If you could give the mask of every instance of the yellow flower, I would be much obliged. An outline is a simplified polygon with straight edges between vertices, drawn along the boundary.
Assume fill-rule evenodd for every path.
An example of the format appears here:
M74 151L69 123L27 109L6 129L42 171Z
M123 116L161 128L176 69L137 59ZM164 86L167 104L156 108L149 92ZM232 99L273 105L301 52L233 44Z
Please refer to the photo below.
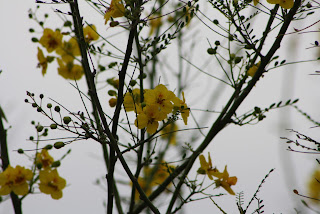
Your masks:
M273 4L279 4L282 8L287 9L288 9L292 8L294 4L294 0L267 0L268 3Z
M124 16L125 12L125 8L123 4L122 5L122 0L112 0L109 8L108 8L104 17L105 21L105 25L108 22L111 17L114 18L116 18Z
M47 70L48 64L47 58L45 57L42 50L38 47L38 52L37 57L39 62L37 66L37 67L41 68L40 67L42 68L42 73L43 77L45 75Z
M231 188L231 186L236 184L237 182L237 177L233 176L234 177L229 177L229 173L227 171L227 166L225 166L224 172L216 175L213 175L219 179L215 180L216 186L217 187L223 187L229 194L234 195L235 195L234 191Z
M161 130L161 138L169 140L169 143L173 145L176 145L176 132L178 129L178 125L177 127L176 123L170 123L169 125L165 126L165 128Z
M126 93L124 97L123 106L124 104L125 109L128 113L130 111L134 111L136 112L137 107L140 103L140 89L136 88L137 89L133 89L131 93L129 92Z
M256 6L259 2L259 0L253 0L254 5Z
M29 190L27 182L31 180L33 175L32 171L29 169L25 169L25 168L18 165L14 168L13 168L9 165L6 169L6 170L1 173L0 174L0 195L5 195L10 194L11 190L12 191L17 195L25 195L27 194Z
M66 185L66 180L59 176L57 169L51 170L45 169L47 170L44 170L40 171L39 176L40 182L39 187L40 191L46 194L50 194L53 199L59 199L62 197L63 193L62 194L62 189L64 189Z
M72 63L74 62L69 62L65 64L62 60L58 58L57 60L59 65L58 72L62 77L66 79L76 80L80 80L84 73L83 74L83 70L82 66Z
M54 161L54 159L49 154L47 149L42 149L41 153L37 153L36 156L36 161L35 159L36 165L37 165L41 164L41 168L42 166L45 170L46 169L50 168L52 164Z
M197 172L199 174L204 174L208 175L209 179L212 180L214 175L215 177L221 173L217 170L218 169L212 167L212 163L210 155L210 153L208 153L208 163L206 160L203 154L199 156L200 164L201 165Z
M46 28L45 27L43 34L44 35L40 38L39 42L42 46L46 48L49 53L50 53L58 48L62 43L62 38L63 36L58 29L57 31L56 29L55 33L52 29Z
M259 62L255 65L254 65L247 71L247 75L253 77L258 69L260 65L261 61Z
M162 24L162 17L157 18L153 16L150 19L149 23L150 27L149 36L151 36L155 30L156 29L158 29Z
M156 170L153 176L154 177L150 177L151 174L153 170L153 168L145 167L145 172L144 170L145 176L148 179L152 178L151 182L152 186L156 186L159 185L165 181L170 174L172 171L173 173L174 168L173 166L168 164L164 162L163 162L160 164L153 167L156 169Z
M312 198L320 199L320 169L317 168L313 173L308 183L308 192L309 192L308 196ZM315 203L319 203L319 201L314 200L310 200Z
M146 100L144 100L147 105L156 105L159 109L161 111L165 113L166 114L171 113L171 112L173 109L173 105L172 101L177 98L176 97L175 94L171 91L170 91L163 85L161 84L157 86L152 90L149 90L145 93L144 98Z
M144 176L143 178L141 177L138 178L138 182L141 187L144 191L147 196L151 194L153 187L157 186L164 182L173 170L174 168L173 166L168 164L164 162L162 162L162 163L151 168L148 166L144 167ZM137 201L139 193L138 195L136 191L135 200L136 198ZM153 175L150 173L154 173Z
M94 25L88 25L90 26L86 26L83 30L84 35L85 39L86 42L89 43L92 41L95 41L99 39L99 36L96 30L96 26Z
M57 47L56 53L61 56L61 57L63 61L69 63L67 62L71 62L74 60L75 56L80 56L80 51L77 40L75 38L71 38L68 42L63 42L63 45L58 48Z
M185 125L187 125L188 118L190 113L190 109L188 107L185 102L185 98L184 93L183 91L182 94L183 100L181 100L178 98L177 97L174 101L174 107L175 111L180 111L181 115Z
M157 105L153 104L154 105L148 105L145 107L144 107L142 111L138 111L138 115L135 121L135 125L140 129L142 129L146 127L149 134L152 134L156 132L159 124L158 121L160 121L166 118L167 115L160 111Z

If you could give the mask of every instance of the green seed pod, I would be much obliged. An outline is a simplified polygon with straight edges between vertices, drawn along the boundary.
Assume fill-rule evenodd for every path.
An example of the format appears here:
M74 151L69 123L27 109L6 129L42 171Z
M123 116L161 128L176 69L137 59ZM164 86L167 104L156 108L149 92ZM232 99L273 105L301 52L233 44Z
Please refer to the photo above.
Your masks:
M212 21L214 22L213 23L216 25L220 24L218 23L220 22L216 19Z
M56 129L57 128L57 124L51 124L50 127L52 129Z
M32 107L35 107L33 108L37 107L37 104L36 103L32 103Z
M21 149L19 149L16 151L20 154L23 154L24 152L24 150L20 148Z
M37 109L37 112L41 112L42 110L41 106L40 108L39 106Z
M30 135L29 140L33 141L35 139L33 138L35 137L31 136Z
M61 141L59 141L54 144L54 148L59 149L65 146L65 143Z
M50 103L48 103L47 106L47 108L50 108L48 109L52 108L52 104Z
M63 119L63 122L67 125L71 122L71 118L69 116L65 116Z
M54 161L51 166L52 167L59 167L61 164L61 162L59 161Z

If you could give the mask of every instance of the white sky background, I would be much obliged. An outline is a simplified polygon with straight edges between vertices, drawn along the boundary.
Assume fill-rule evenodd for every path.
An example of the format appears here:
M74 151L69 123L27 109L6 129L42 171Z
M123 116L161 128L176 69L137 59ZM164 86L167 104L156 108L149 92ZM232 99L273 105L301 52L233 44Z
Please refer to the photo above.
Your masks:
M312 124L290 107L269 112L266 119L257 125L240 127L231 125L222 131L205 151L205 157L209 150L214 163L221 171L227 163L230 176L238 176L238 184L232 188L237 192L245 191L245 206L254 193L261 181L271 168L276 168L261 189L258 197L264 200L264 206L265 213L295 213L293 208L298 208L300 198L291 193L293 189L298 189L302 193L306 193L305 186L316 163L313 157L309 155L293 153L286 151L286 144L280 140L281 136L294 136L284 129L294 129L312 136L317 139L318 128L311 129ZM19 148L33 148L33 144L27 141L30 135L35 135L35 130L30 124L31 120L48 122L29 105L24 103L26 96L26 90L34 92L37 96L41 93L58 101L71 109L77 109L81 104L77 93L69 83L58 75L54 65L50 65L45 78L41 74L41 70L36 68L37 62L37 44L32 43L28 29L37 25L27 18L29 8L35 8L34 1L26 0L0 0L0 18L2 26L0 56L0 67L3 71L0 75L0 104L5 113L11 127L8 131L8 139L11 164L28 166L32 164L23 156L17 154L13 151ZM61 200L52 200L49 195L37 194L28 196L23 202L24 213L81 213L105 213L102 203L106 196L106 192L93 184L96 179L104 176L106 171L101 158L100 146L96 143L82 141L60 151L54 151L53 157L59 158L71 147L72 153L63 161L59 171L60 175L67 180L68 185ZM316 119L320 119L320 114L318 110L319 102L319 76L313 76L309 75L319 68L319 64L311 63L283 67L269 72L256 86L245 102L241 105L240 112L244 112L251 109L255 106L266 107L272 103L290 99L300 98L298 106ZM314 49L304 49L317 39L318 33L291 36L297 40L288 41L282 48L290 47L289 51L293 53L292 59L309 59L314 57L318 50ZM188 105L192 108L208 108L200 98L210 95L215 89L202 88L204 79L209 77L200 74L192 83L192 87L185 90ZM185 206L184 213L213 213L216 209L210 200L204 200L191 203ZM238 213L236 208L235 197L228 195L216 199L217 203L229 213ZM201 59L208 59L206 52L208 44L204 36L199 46L204 48L196 55ZM0 204L0 213L13 213L11 203L8 201ZM84 11L89 15L87 19L89 23L100 18L94 11ZM207 37L213 45L216 38L212 32ZM107 107L108 97L106 91L101 93ZM209 192L215 194L226 192L222 189ZM78 82L86 92L84 79ZM196 163L191 171L195 172L200 165ZM284 58L288 52L282 51L280 57ZM50 11L53 6L41 6ZM49 132L49 137L55 137L55 132ZM55 19L54 14L50 12L51 20ZM218 99L218 106L224 103ZM214 122L209 120L204 126ZM170 89L177 87L170 84ZM296 28L301 28L295 23ZM37 37L41 36L40 32Z

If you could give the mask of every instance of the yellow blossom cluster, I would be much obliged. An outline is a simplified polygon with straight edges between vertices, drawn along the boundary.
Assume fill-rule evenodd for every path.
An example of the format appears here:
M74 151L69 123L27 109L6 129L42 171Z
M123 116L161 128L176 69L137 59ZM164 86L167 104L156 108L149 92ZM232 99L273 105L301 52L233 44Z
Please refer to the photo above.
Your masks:
M144 101L145 102L141 103L140 98L140 89L135 89L131 92L127 92L124 97L124 101L123 103L126 111L132 111L136 112L137 116L135 121L135 125L140 129L146 128L147 132L151 135L157 131L159 125L159 121L165 120L170 113L176 114L178 111L181 115L186 126L189 113L189 109L185 102L184 93L182 93L183 99L181 100L171 91L167 89L164 85L160 84L153 89L145 90L144 95Z
M54 160L49 154L47 149L42 149L41 153L37 152L35 158L35 164L39 171L39 188L41 192L46 194L50 194L53 199L59 199L63 196L62 189L66 188L66 180L60 177L56 168L54 170L52 167ZM13 192L17 195L25 195L29 193L29 186L28 182L33 183L34 181L29 182L34 179L34 173L30 169L26 169L18 165L14 168L9 165L0 175L0 195L5 195L9 194Z
M292 8L294 4L294 0L267 0L268 3L273 4L279 4L282 8L287 9L288 9ZM260 0L253 0L255 6L256 5L258 4Z
M81 55L77 40L72 37L67 41L63 41L63 34L58 30L53 31L53 29L45 28L42 36L38 42L46 49L48 53L54 52L60 57L57 60L59 66L58 70L58 74L62 76L64 79L79 80L83 75L83 69L81 65L74 63L76 57ZM42 68L42 74L45 75L48 67L48 63L52 62L55 58L52 56L45 56L42 49L38 48L38 52L37 57L39 62L37 66ZM88 44L93 41L98 40L99 36L96 31L96 27L93 25L87 25L83 30L85 40Z
M200 164L201 165L197 172L199 174L209 175L208 176L210 180L213 180L215 176L215 183L217 188L220 187L224 188L229 194L234 195L235 195L234 191L231 188L231 186L236 184L237 182L237 177L233 176L234 177L229 177L229 174L227 170L227 166L225 166L225 168L223 172L222 173L217 169L212 167L212 163L210 155L210 152L208 155L208 163L206 160L203 154L199 156Z

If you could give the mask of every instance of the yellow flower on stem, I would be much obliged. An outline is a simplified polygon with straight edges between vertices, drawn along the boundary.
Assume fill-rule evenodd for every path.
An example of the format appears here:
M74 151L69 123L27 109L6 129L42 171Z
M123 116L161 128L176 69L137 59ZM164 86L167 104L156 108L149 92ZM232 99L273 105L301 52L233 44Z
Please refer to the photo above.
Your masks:
M64 189L66 185L66 180L59 176L57 169L51 170L45 169L47 170L44 170L40 171L39 176L40 182L39 187L40 191L46 194L50 194L53 199L59 199L63 197L62 189Z
M247 75L253 77L258 69L260 65L261 61L258 62L258 63L254 65L247 71Z
M80 56L80 51L77 40L75 38L71 38L68 42L63 41L63 45L61 45L58 49L57 47L56 53L61 56L61 59L65 62L71 62L74 60L75 56Z
M125 8L122 2L122 0L112 0L109 8L108 8L104 17L105 21L105 24L107 24L107 23L111 17L114 18L116 18L124 16L125 12Z
M158 106L159 110L167 114L171 113L173 109L173 100L177 98L176 97L175 94L171 91L170 91L163 85L161 84L157 86L152 90L149 90L145 93L144 98L145 103L148 105L154 105Z
M41 153L37 153L36 156L35 162L37 166L41 165L40 169L41 168L47 169L52 167L51 166L54 161L54 159L49 154L47 149L42 149Z
M45 27L43 34L44 35L40 38L39 42L42 46L46 48L49 53L50 53L55 50L60 46L61 46L62 42L62 38L63 36L59 30L56 30L55 33L52 29L46 28Z
M227 166L225 166L224 172L214 176L218 178L216 181L215 179L216 187L223 187L229 194L234 195L235 195L234 191L231 188L231 186L236 184L237 182L237 177L233 176L234 177L229 177L229 173L227 171Z
M38 52L37 57L39 62L37 66L38 67L40 68L41 66L42 70L42 75L44 76L46 73L48 65L48 62L47 57L45 57L42 50L38 47Z
M256 6L259 2L259 0L253 0L254 5Z
M135 121L135 125L140 129L146 128L148 133L151 134L155 133L156 132L159 125L158 121L164 120L167 116L168 115L160 111L157 105L153 104L154 105L148 105L144 107L142 111L138 111L138 115Z
M99 39L99 36L96 30L96 26L94 25L90 25L86 26L83 30L83 31L85 39L86 42L89 43L93 41L95 41Z
M174 107L175 111L180 111L181 115L185 125L187 125L188 118L190 113L190 110L185 102L185 98L184 93L183 91L182 94L183 100L181 100L178 98L177 97L174 101Z
M201 165L200 167L197 171L198 174L204 174L208 175L209 179L212 180L213 180L213 176L217 177L220 173L216 168L213 168L211 159L210 154L209 152L208 155L208 163L206 160L203 154L199 156L200 164Z
M279 4L282 8L287 9L288 9L292 8L294 4L294 0L267 0L268 3L273 4Z
M75 64L72 62L68 62L66 63L62 61L62 60L58 58L57 60L59 65L58 72L58 74L62 76L62 77L66 79L77 80L81 79L84 73L83 74L83 70L82 66Z
M133 89L132 92L128 92L124 95L124 99L123 104L127 112L131 111L135 111L136 112L137 107L140 103L140 89L136 88L137 89Z
M18 165L14 168L9 165L6 169L6 170L1 173L0 174L0 195L5 195L10 194L12 190L16 195L25 195L29 192L29 187L27 181L31 180L33 175L32 171L29 169L25 169L25 168Z

